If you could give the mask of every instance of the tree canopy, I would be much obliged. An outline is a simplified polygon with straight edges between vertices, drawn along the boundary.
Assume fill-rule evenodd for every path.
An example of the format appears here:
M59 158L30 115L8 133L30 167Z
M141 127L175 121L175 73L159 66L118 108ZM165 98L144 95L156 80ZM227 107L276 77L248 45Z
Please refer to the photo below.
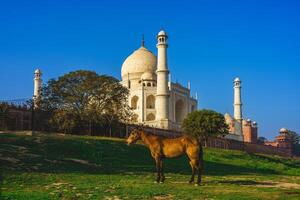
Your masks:
M300 155L300 136L297 132L290 130L288 130L288 135L291 137L293 149L293 153L297 155Z
M300 136L297 132L290 130L288 130L288 134L291 138L293 144L295 145L300 144Z
M42 109L53 112L50 122L54 125L58 126L61 131L69 132L77 126L81 124L90 123L95 123L102 124L112 120L123 121L127 119L130 115L130 110L127 104L128 92L127 88L123 87L116 78L104 75L99 75L92 71L80 70L68 73L55 79L50 79L43 89L42 100Z
M191 112L187 116L184 120L182 126L185 134L194 136L199 137L202 139L207 139L208 136L212 136L223 135L228 134L228 126L225 122L224 116L221 114L212 110L208 110L204 109L203 110L199 110Z

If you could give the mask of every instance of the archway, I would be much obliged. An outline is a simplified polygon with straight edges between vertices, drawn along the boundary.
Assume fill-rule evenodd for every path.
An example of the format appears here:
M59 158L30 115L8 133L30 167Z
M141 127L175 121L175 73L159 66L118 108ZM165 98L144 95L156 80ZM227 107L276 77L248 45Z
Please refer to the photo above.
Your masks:
M151 113L147 115L146 120L149 121L154 121L155 119L155 115L152 113Z
M149 109L154 109L155 107L155 97L153 95L149 95L146 100L146 108Z
M138 98L139 97L135 96L133 98L132 96L131 103L131 108L134 110L136 110L138 106Z
M138 117L140 117L136 114L133 114L132 118L132 122L138 122Z
M180 124L183 120L185 116L183 115L185 114L184 109L184 104L183 100L178 100L175 105L175 116L176 122L180 122Z

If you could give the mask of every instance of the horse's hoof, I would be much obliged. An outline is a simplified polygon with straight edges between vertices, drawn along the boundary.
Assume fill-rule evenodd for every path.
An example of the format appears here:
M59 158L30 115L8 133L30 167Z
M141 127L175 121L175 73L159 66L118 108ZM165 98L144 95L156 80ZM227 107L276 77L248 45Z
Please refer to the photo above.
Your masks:
M165 182L161 181L158 183L162 184Z
M199 184L197 183L195 184L193 185L195 186L199 186Z
M155 185L156 184L160 183L158 181L154 181Z

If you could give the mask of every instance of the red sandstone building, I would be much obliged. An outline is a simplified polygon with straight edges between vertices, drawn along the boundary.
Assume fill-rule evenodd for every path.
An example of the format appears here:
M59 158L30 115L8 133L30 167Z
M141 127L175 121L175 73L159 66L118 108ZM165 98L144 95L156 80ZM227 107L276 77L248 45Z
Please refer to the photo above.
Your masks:
M288 135L288 130L284 128L281 128L279 133L280 133L275 139L274 141L265 141L264 144L267 145L273 146L275 147L287 149L291 151L292 153L292 139L290 135Z
M257 143L257 137L258 137L257 133L258 131L257 124L256 122L252 122L252 121L248 119L249 120L243 120L242 128L244 137L244 142L255 143Z
M242 120L242 126L243 142L245 142L255 144L259 143L258 138L258 128L257 123L252 121L250 119L246 120ZM276 137L274 141L264 141L263 144L269 146L275 147L288 150L291 154L292 152L292 142L291 138L288 134L288 130L284 128L281 128L279 132L280 134ZM225 117L225 120L229 127L229 131L231 134L235 134L236 130L235 129L235 122L236 124L235 118L231 117L227 112L224 117Z

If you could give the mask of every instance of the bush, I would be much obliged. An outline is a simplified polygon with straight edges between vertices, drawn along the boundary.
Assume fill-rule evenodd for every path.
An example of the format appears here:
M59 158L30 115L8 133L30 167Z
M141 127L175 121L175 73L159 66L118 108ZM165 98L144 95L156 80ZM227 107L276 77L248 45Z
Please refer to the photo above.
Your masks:
M199 137L206 140L208 136L212 136L223 135L228 134L228 126L226 123L223 115L219 113L212 110L208 110L205 109L201 110L195 111L187 115L183 122L183 126L184 134Z

